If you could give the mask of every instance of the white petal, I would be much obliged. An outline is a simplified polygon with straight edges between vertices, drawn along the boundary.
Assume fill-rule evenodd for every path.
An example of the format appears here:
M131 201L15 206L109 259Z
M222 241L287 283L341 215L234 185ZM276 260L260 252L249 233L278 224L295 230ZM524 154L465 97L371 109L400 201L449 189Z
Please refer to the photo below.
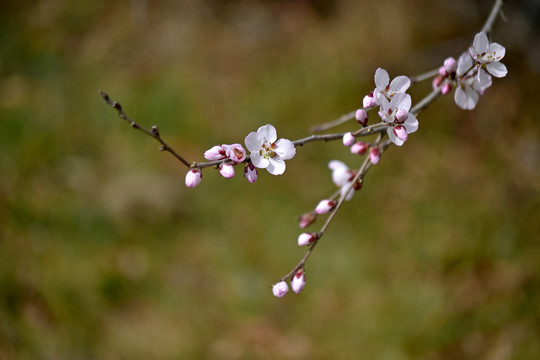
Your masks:
M258 152L261 148L264 142L264 137L261 133L257 132L250 132L246 137L244 141L247 149L251 152Z
M354 189L350 188L349 187L350 182L348 184L342 187L341 186L340 193L342 197L345 195L346 191L347 193L347 195L345 199L346 201L350 201L353 197L355 192ZM347 192L347 190L351 190L349 191Z
M410 84L410 79L406 76L401 76L394 78L390 84L390 91L393 92L397 93L404 92L409 88Z
M332 180L337 187L341 187L347 184L352 175L352 172L347 168L348 169L342 168L338 168L338 169L333 171L332 174Z
M468 52L464 52L460 57L458 60L458 64L457 73L458 77L463 75L471 69L473 65L473 60Z
M386 97L382 94L380 93L376 94L378 95L377 100L378 98L378 103L381 107L381 111L383 112L387 112L390 107L390 103Z
M276 147L273 151L280 156L283 160L288 160L294 157L296 150L294 145L290 140L281 138L283 139L280 139L275 143Z
M391 141L395 144L399 146L402 146L404 142L395 135L392 126L389 126L387 129L387 133Z
M269 165L269 160L263 157L257 152L253 152L250 157L251 161L255 167L260 168L267 168Z
M376 87L380 90L384 90L389 83L389 76L386 70L382 69L383 68L378 68L375 73L374 79Z
M469 88L463 89L460 85L456 89L454 97L456 104L461 108L467 110L471 110L475 107L479 97L479 94L473 90Z
M505 77L508 71L505 65L499 62L493 62L486 65L487 71L492 75L498 78Z
M268 124L261 127L256 131L261 134L262 134L265 140L271 143L274 143L277 139L277 133L275 127L269 124Z
M407 111L409 111L411 107L411 102L412 104L411 98L409 94L401 93L397 93L392 99L391 103L391 107L393 107L392 102L395 98L399 98L396 101L395 108L397 109L401 109Z
M475 53L480 55L488 50L489 43L488 38L486 34L482 32L481 32L477 34L476 35L473 42L473 46Z
M417 131L419 124L419 123L416 117L411 113L409 113L408 116L407 120L405 121L403 125L407 131L407 133L413 133Z
M482 68L480 68L477 75L476 79L480 88L482 89L486 88L490 86L492 81L490 75Z
M275 156L277 157L270 158L268 167L266 167L267 171L273 175L279 175L283 174L286 168L286 165L284 161L279 156Z
M348 166L344 163L338 160L331 160L328 165L329 169L334 170L343 169L347 170L349 169Z
M492 61L500 61L505 55L505 47L497 43L491 43L488 48L488 53L492 53L492 55L496 58Z

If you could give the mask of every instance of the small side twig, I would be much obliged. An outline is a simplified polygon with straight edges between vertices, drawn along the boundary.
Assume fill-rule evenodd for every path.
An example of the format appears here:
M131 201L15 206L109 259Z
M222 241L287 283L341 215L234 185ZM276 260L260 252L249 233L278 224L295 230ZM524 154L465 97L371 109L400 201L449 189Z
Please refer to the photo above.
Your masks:
M109 96L105 92L100 90L99 93L106 103L115 109L118 113L119 117L127 121L132 128L139 130L158 141L161 145L160 147L160 151L166 151L170 153L174 156L186 166L190 169L191 164L180 155L170 146L163 140L160 134L158 129L155 125L149 130L141 126L130 118L123 110L120 104L116 101L112 101Z

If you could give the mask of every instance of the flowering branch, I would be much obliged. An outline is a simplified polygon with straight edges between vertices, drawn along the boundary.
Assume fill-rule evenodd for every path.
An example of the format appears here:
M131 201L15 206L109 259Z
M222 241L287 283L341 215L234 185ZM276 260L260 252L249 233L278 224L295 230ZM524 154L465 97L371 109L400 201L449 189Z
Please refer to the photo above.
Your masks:
M305 266L312 253L345 201L349 201L362 186L368 170L379 162L382 155L390 145L403 146L410 134L417 131L419 124L417 116L439 97L454 92L455 103L462 109L471 110L475 107L479 99L492 84L492 77L500 78L507 74L506 66L499 61L505 56L505 48L497 43L490 43L488 38L494 23L501 11L504 0L496 0L481 33L477 33L472 44L457 60L449 56L439 68L412 77L398 76L391 81L388 73L382 68L377 69L374 77L375 89L363 98L362 107L355 111L351 111L332 121L312 127L312 132L319 133L355 119L359 128L348 132L325 134L314 134L292 141L284 138L278 139L276 129L270 124L259 127L257 131L249 133L244 140L246 149L240 143L215 145L204 153L205 162L188 162L174 150L162 139L156 126L148 130L140 126L127 116L118 102L111 101L108 95L99 91L104 100L117 111L119 116L133 127L156 139L161 145L160 150L169 152L189 168L185 179L186 187L193 188L201 183L203 169L212 167L219 170L220 175L225 178L235 177L235 167L244 163L243 175L251 184L258 179L258 169L266 169L271 175L282 175L286 169L285 161L295 157L297 148L309 143L341 140L353 155L365 156L358 170L351 170L345 163L333 159L328 165L332 172L332 179L338 190L329 197L320 201L315 208L299 217L299 226L303 229L314 223L319 216L328 215L318 232L303 232L298 237L298 245L307 247L306 253L296 265L272 287L276 297L282 297L289 291L288 280L295 294L301 292L306 283ZM433 90L413 106L408 90L412 85L432 78ZM369 113L374 111L380 121L368 125ZM376 134L375 141L365 142L357 139Z

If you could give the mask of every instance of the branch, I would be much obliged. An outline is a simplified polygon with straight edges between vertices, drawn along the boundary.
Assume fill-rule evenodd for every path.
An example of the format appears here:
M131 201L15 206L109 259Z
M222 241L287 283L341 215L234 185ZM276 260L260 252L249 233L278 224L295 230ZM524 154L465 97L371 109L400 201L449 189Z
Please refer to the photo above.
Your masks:
M158 141L162 145L159 150L169 152L189 168L192 165L180 155L161 138L158 128L155 125L149 130L141 126L134 121L125 114L120 104L116 101L112 101L109 97L105 92L100 90L99 92L101 96L107 104L114 108L118 112L119 117L127 121L132 128L139 130Z
M502 7L504 3L505 0L496 0L494 5L491 11L489 16L481 30L481 32L483 32L487 35L489 36L492 30L492 28L499 14L502 14Z

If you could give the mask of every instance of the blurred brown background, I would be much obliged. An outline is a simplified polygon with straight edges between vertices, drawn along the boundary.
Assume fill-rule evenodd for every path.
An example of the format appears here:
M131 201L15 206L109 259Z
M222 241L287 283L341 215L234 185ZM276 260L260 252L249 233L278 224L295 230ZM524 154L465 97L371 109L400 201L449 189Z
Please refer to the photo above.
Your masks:
M420 128L402 148L392 147L368 175L363 189L342 210L307 265L307 285L302 294L275 299L270 286L291 269L305 252L295 244L299 231L295 218L334 190L326 163L336 157L355 167L361 162L339 143L309 144L299 150L283 176L274 177L261 170L258 182L250 185L241 175L227 181L208 168L198 189L184 187L185 168L171 156L157 151L158 143L130 129L98 96L100 88L122 103L127 113L144 126L158 125L164 138L190 160L202 160L203 151L216 144L242 142L246 134L269 122L275 125L281 138L297 139L307 135L309 127L335 118L360 106L363 95L373 89L373 73L380 65L393 76L417 74L438 67L447 56L458 56L469 44L489 13L492 1L391 0L380 2L343 0L129 1L1 1L0 7L0 359L536 359L540 357L539 137L540 49L538 1L507 1L504 21L497 21L492 38L506 47L507 78L497 79L473 111L461 111L447 95L419 116ZM410 90L415 102L431 89L429 81Z

